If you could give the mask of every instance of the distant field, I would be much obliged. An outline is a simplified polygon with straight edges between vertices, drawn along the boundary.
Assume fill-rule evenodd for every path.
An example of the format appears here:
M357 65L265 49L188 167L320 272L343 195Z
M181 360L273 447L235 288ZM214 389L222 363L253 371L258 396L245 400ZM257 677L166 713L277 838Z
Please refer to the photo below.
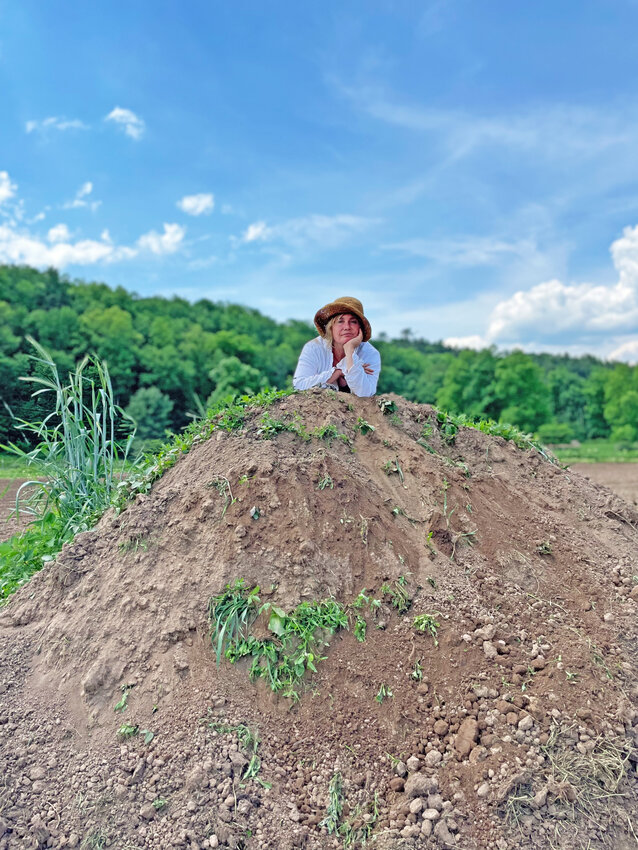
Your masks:
M0 452L0 479L10 479L19 478L23 479L27 478L34 477L34 469L26 464L19 458L4 452Z
M638 443L623 445L607 440L591 440L582 442L579 446L557 447L550 447L553 452L563 464L570 465L577 463L631 463L638 462Z

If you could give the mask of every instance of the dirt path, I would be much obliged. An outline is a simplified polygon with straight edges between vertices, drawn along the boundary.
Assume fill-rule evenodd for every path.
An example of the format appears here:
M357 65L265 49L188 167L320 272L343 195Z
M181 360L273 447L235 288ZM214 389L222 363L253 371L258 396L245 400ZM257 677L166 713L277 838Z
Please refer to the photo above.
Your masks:
M0 479L0 541L6 540L27 524L29 516L25 515L18 521L14 518L10 518L11 514L15 507L16 492L25 479Z
M570 467L595 483L604 484L631 504L638 504L638 463L577 463Z

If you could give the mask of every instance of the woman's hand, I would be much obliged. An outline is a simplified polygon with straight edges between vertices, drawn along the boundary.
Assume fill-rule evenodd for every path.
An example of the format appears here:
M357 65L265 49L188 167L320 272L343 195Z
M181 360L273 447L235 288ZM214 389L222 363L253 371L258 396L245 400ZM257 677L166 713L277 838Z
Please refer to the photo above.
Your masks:
M363 334L361 329L357 336L351 339L344 344L344 352L346 357L352 354L358 346L362 343L363 339Z
M341 369L335 369L333 373L330 377L326 382L328 384L332 384L337 382L339 378L343 376L343 373Z
M364 363L363 368L367 375L368 374L374 374L374 371L370 364Z

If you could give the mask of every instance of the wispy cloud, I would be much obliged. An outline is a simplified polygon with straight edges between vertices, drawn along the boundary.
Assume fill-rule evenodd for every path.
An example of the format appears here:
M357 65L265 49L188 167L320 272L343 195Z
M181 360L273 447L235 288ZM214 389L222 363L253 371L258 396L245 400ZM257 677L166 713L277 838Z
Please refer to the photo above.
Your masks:
M103 120L109 121L119 125L128 136L136 141L141 139L145 132L146 126L144 120L128 109L119 107L115 107Z
M304 248L311 245L323 248L330 249L338 247L356 235L365 232L380 221L379 219L343 214L330 216L314 214L308 216L290 219L270 226L264 220L251 223L239 239L234 239L235 243L280 243L293 248Z
M15 196L17 185L12 182L7 171L0 171L0 204L1 204Z
M172 254L179 250L183 241L186 231L183 227L175 223L164 223L164 232L160 234L153 230L143 235L138 239L137 244L138 248L152 253L158 255Z
M177 202L178 208L189 215L196 216L204 214L208 214L214 210L214 195L210 193L200 193L198 194L185 196Z
M81 186L72 200L65 202L62 206L63 209L67 209L88 208L93 212L98 209L102 202L100 201L92 201L88 200L88 196L93 192L93 186L92 182L88 181Z
M454 239L442 239L436 240L416 238L382 245L380 250L397 252L405 255L424 258L441 265L456 267L471 267L497 265L507 256L523 257L536 251L536 243L530 240L521 240L517 242L509 242L501 239L489 237L468 237Z
M615 147L631 143L638 138L638 106L635 102L624 104L622 108L577 106L570 104L542 104L504 113L496 112L489 113L466 109L446 109L406 101L399 95L380 85L348 85L332 78L333 83L342 95L348 98L357 109L384 123L438 138L452 159L460 159L480 148L507 148L563 160L575 156L584 158L611 150Z
M91 127L79 119L67 119L63 117L51 116L44 119L38 120L30 120L26 122L25 129L27 133L39 132L40 133L45 133L52 130L62 131L73 130L87 130Z

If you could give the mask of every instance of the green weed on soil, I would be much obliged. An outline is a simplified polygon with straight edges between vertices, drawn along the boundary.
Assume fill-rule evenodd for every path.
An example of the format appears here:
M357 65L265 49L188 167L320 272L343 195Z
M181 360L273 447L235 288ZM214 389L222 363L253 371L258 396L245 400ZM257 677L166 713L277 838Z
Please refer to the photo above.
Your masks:
M232 585L227 585L224 591L209 601L209 619L211 626L211 635L219 659L222 653L232 664L244 657L251 659L250 678L264 678L272 689L295 701L299 699L299 684L307 671L317 672L316 664L325 658L321 654L336 631L348 628L348 615L344 607L333 599L316 602L303 602L288 614L278 607L268 603L259 606L258 586L249 590L241 578ZM249 632L250 626L261 613L268 613L268 628L273 638L257 638Z

